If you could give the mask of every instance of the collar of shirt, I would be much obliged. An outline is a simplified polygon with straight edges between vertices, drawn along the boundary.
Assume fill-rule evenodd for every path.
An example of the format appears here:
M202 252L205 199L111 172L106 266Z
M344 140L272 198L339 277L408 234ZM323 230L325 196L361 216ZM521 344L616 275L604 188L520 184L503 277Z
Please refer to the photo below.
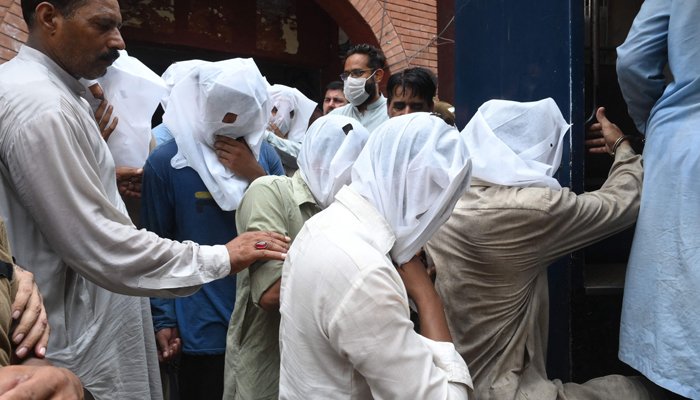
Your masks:
M292 186L295 203L299 206L306 203L311 203L317 205L317 203L313 195L301 176L300 170L297 170L293 175L291 179Z
M80 82L57 64L49 57L43 53L33 48L26 45L23 45L18 53L17 57L23 60L40 64L46 67L49 72L58 77L60 81L72 91L83 98L85 93L85 88Z
M396 239L394 234L385 218L381 215L371 203L347 186L345 186L335 195L336 203L345 208L357 219L364 229L358 231L367 235L364 239L384 254L388 254L394 244Z
M380 92L379 98L375 101L367 105L367 111L374 110L378 108L383 106L386 107L386 99Z

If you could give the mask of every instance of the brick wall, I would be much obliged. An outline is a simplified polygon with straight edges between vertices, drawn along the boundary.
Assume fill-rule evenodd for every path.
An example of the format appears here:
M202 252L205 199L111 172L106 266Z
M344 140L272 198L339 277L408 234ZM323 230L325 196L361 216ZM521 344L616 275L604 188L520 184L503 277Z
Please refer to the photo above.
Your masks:
M437 32L437 17L436 0L348 0L370 26L387 58L391 71L398 71L410 65L428 67L437 73L438 66L437 57L437 47L435 43ZM20 0L0 0L0 63L7 61L15 55L21 44L27 40L27 28L21 16Z
M436 0L349 0L368 23L375 34L387 58L391 71L398 71L410 65L428 67L437 73L437 47L435 43L437 33L437 15ZM387 12L383 12L385 7Z
M27 28L22 18L22 14L20 4L20 0L0 0L0 64L14 57L22 44L27 40Z

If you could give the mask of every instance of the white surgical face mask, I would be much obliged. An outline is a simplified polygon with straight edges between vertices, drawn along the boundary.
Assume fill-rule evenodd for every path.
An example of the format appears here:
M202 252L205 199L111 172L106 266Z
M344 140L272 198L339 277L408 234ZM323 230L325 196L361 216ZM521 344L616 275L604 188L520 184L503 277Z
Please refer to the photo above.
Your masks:
M366 83L368 79L375 75L376 70L367 78L356 78L349 76L344 82L344 86L343 91L346 98L349 102L355 106L358 106L365 102L369 97L369 93L365 89Z

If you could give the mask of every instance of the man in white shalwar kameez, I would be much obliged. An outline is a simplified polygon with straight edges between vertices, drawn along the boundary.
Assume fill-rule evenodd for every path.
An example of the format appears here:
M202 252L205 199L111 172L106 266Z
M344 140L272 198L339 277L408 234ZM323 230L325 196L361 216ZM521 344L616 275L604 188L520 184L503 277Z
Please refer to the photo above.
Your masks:
M163 239L145 230L137 230L129 219L117 189L114 162L86 101L81 97L85 90L77 78L94 79L104 74L124 44L118 29L122 23L117 0L68 1L60 6L50 1L26 0L22 2L24 16L29 28L29 39L14 59L0 67L0 214L7 219L10 238L17 262L31 267L44 298L52 330L47 356L54 364L73 370L96 399L158 399L162 398L148 299L129 295L188 295L203 284L244 268L260 255L283 259L284 242L275 234L236 239L225 246L200 246L191 242L181 243ZM255 242L266 241L266 249L255 249Z
M390 119L373 132L353 167L351 184L340 189L331 205L307 221L295 239L283 267L281 289L280 349L281 353L280 399L467 399L471 379L467 367L452 343L441 302L423 265L415 254L449 216L454 205L468 185L471 165L467 148L458 131L428 113L414 113ZM409 316L409 295L416 304L420 320L421 334L415 332Z

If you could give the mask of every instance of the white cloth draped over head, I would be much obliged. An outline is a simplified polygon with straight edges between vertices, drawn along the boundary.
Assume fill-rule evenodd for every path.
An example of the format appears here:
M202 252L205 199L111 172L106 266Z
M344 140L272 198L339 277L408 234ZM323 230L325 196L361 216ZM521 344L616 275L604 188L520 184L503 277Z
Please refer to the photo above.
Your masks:
M128 55L126 51L120 50L120 55L108 69L105 75L93 81L80 80L86 88L97 82L104 92L104 99L113 107L112 118L118 117L118 124L107 141L108 145L116 166L123 166L140 167L144 165L149 153L149 147L151 139L151 120L161 98L167 94L167 88L161 77L155 73L137 59ZM94 112L102 100L95 98L91 91L86 90L86 97Z
M349 185L351 180L351 171L354 163L369 137L369 131L356 120L350 117L335 115L326 115L316 120L308 129L298 157L299 170L302 178L309 188L319 206L324 209L333 202L336 193L345 185Z
M454 205L469 185L471 166L469 151L463 138L456 128L448 125L440 118L424 113L413 113L392 118L375 129L353 167L351 188L369 201L387 221L397 239L390 253L394 262L400 265L409 261L447 219L451 215Z
M287 134L287 139L297 142L301 142L307 129L309 120L317 104L308 98L297 89L283 85L276 84L269 87L268 90L273 106L277 109L276 115L270 118L270 122L275 124L282 132ZM294 116L289 115L291 111L294 111Z
M267 84L252 59L231 59L217 62L203 62L195 67L173 87L163 120L175 139L178 147L178 152L171 161L171 165L177 169L189 166L196 171L221 209L228 211L236 209L249 182L237 176L219 161L213 147L217 135L227 136L235 139L243 138L258 160L263 135L271 108L271 104L266 90ZM222 122L229 112L236 115L235 122Z
M164 81L168 91L168 94L161 99L161 104L164 110L167 108L170 93L175 84L190 73L193 68L206 62L202 60L195 59L193 60L189 60L172 63L161 76Z
M549 187L553 189L561 189L559 182L553 177L560 165L564 143L563 138L570 126L565 120L553 99L548 98L534 102L519 102L503 100L491 100L483 104L462 132L472 155L473 177L490 183L507 186L528 187Z

